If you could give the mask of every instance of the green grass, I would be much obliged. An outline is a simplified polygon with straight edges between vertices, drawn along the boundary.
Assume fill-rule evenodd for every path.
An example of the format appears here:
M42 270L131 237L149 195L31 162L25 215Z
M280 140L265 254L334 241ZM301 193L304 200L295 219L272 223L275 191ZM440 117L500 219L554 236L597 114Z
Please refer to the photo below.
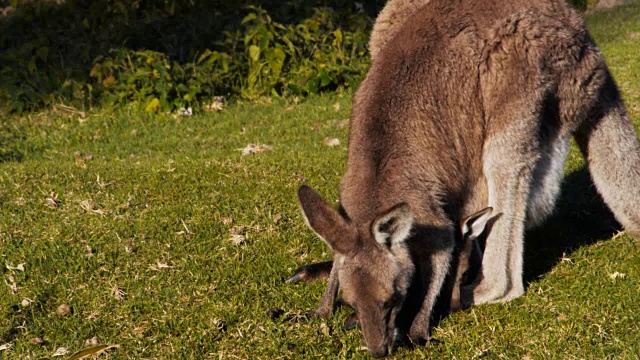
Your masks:
M0 127L0 344L11 344L13 349L0 352L0 358L21 359L49 357L61 346L73 353L84 348L87 338L121 346L100 357L112 359L269 358L366 358L361 332L340 330L348 311L340 308L330 320L271 320L269 309L283 309L295 317L316 306L324 288L324 283L293 285L282 282L300 264L330 259L330 250L303 225L294 196L300 183L311 184L330 200L336 200L345 162L350 94L312 98L293 107L284 103L235 105L222 112L183 118L145 116L127 109L94 111L85 118L60 110L5 120ZM640 241L624 234L613 238L616 226L594 192L579 153L573 148L567 164L566 191L556 215L541 229L531 232L527 240L526 277L530 283L526 296L506 304L478 306L444 319L434 331L436 341L421 349L398 349L398 357L429 358L588 358L639 358ZM589 16L589 25L622 90L636 126L640 120L640 3ZM274 150L251 156L241 156L240 149L251 143L272 145ZM234 226L247 238L238 245L230 240ZM323 144L324 137L337 137L342 145L332 148ZM55 310L62 304L69 304L73 311L64 317ZM47 198L58 198L55 209L46 205ZM92 155L92 159L76 158L75 152ZM24 271L14 268L24 263Z

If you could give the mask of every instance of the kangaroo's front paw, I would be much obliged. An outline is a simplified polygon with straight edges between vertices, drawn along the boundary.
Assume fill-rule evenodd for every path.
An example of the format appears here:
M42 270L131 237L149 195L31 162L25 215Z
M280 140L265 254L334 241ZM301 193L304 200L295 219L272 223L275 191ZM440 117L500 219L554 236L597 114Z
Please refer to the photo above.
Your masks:
M411 342L418 345L423 346L429 341L429 324L428 320L416 318L413 322L410 329L409 334L409 338Z
M309 310L306 314L307 317L311 318L315 318L315 317L327 319L332 315L333 311L333 309L325 307L318 307L317 309L313 310Z
M512 300L524 295L525 291L523 286L521 285L516 287L512 287L502 298L498 300L500 302L504 302Z

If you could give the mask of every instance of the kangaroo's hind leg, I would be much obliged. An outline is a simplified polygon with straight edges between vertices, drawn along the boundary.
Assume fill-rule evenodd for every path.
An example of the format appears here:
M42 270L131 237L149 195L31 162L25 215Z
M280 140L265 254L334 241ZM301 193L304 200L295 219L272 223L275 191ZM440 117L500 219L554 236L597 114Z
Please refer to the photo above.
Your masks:
M532 16L527 13L517 13L497 27L484 51L479 77L487 130L483 148L482 171L487 183L489 205L499 217L488 236L482 261L481 272L472 285L462 289L463 305L507 301L524 294L523 273L524 231L530 205L541 208L552 207L558 187L546 187L549 195L543 205L531 204L532 186L536 186L536 175L543 181L542 169L536 170L544 156L561 134L562 125L558 121L558 109L549 105L554 103L558 75L550 68L544 65L550 52L548 48L550 43L555 44L554 29L564 26L553 19ZM560 168L564 161L563 151L559 151L560 155L553 165ZM568 39L558 39L560 52ZM559 181L559 176L549 176L549 182Z

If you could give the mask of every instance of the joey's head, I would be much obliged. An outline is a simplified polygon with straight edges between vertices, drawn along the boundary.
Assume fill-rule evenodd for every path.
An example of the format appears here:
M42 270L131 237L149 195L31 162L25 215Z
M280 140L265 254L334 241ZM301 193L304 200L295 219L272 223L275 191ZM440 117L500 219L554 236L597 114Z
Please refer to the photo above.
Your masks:
M355 224L335 210L311 188L304 186L299 189L299 200L305 219L310 227L330 246L334 254L334 266L338 266L338 277L344 300L356 310L368 349L375 358L388 355L394 343L396 330L396 317L404 301L414 272L414 267L406 243L410 235L413 224L413 217L407 204L399 204L383 212L367 224Z

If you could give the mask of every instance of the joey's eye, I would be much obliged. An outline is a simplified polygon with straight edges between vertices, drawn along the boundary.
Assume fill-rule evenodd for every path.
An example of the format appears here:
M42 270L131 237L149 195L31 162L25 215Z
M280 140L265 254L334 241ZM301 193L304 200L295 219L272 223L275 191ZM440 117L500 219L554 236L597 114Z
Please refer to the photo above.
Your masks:
M399 300L398 296L394 295L388 300L383 303L383 308L389 308L394 307L398 304Z

